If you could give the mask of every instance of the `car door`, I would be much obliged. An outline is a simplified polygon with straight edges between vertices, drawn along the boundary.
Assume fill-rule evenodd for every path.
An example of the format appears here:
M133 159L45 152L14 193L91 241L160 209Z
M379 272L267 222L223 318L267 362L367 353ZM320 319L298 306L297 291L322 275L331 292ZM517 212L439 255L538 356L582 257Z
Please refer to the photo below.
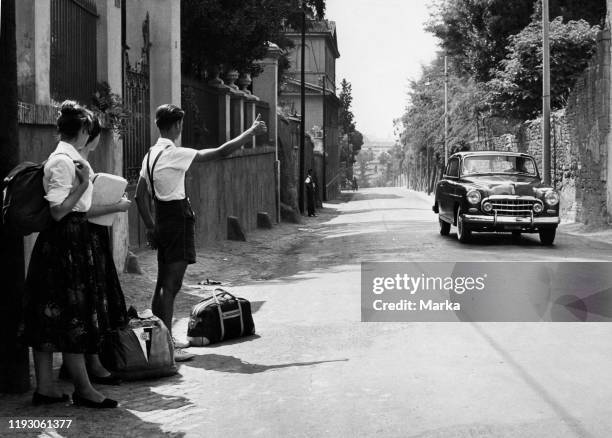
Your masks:
M455 194L456 188L455 188L459 172L459 159L455 157L449 160L445 170L445 174L440 182L438 199L439 203L440 213L443 218L449 222L452 222L454 218L454 212Z

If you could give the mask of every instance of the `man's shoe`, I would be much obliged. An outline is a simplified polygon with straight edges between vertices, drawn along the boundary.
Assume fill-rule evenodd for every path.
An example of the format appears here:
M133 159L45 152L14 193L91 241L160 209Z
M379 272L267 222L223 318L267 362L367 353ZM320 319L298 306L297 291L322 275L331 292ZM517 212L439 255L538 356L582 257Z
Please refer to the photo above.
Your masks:
M173 342L175 349L179 349L186 348L190 347L190 343L188 341L182 342L184 341L180 341L175 338L173 338Z
M191 353L188 352L183 349L177 348L175 348L174 353L174 360L177 362L182 362L190 360L195 357L195 354Z

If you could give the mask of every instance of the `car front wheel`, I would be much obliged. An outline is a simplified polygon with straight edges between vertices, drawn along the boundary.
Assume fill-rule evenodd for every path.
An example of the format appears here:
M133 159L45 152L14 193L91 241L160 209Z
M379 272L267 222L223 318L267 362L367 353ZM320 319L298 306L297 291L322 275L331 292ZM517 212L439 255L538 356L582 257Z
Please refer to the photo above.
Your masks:
M457 236L459 241L463 243L468 243L471 239L471 231L464 222L463 215L462 211L460 206L457 212Z
M539 231L539 235L541 243L544 245L549 246L553 245L554 239L555 241L556 232L556 228L550 228L546 229L543 229Z

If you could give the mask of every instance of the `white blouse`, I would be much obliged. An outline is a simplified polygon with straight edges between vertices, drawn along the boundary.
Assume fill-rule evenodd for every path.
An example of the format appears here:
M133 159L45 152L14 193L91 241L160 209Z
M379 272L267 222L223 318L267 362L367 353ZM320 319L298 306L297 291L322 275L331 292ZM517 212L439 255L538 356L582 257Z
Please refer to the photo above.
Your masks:
M51 207L61 205L70 194L76 186L76 176L74 160L83 160L83 158L75 148L71 144L60 141L55 150L49 157L44 167L43 187L46 193L45 199L49 202ZM91 181L94 175L93 170L87 161L86 163L90 172L90 183L85 191L71 211L78 212L86 212L91 208L93 185Z

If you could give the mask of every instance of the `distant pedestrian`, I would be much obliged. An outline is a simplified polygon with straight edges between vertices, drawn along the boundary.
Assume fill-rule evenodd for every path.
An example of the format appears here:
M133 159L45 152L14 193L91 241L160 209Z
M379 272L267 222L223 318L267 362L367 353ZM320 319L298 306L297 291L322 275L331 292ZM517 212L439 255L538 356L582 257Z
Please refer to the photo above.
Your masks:
M316 184L312 175L312 169L309 169L307 173L307 178L305 179L305 183L307 198L307 209L309 217L316 217L315 211L316 193Z
M356 177L354 176L353 175L352 185L352 189L353 191L357 191L358 189L358 182Z
M161 319L171 332L172 325L174 301L181 288L187 266L196 262L195 245L195 216L185 192L185 174L194 161L199 163L217 160L231 154L255 136L266 132L266 125L258 116L250 128L237 137L216 148L198 150L175 145L181 135L183 124L184 111L175 105L167 104L156 108L156 124L160 133L157 143L151 147L143 159L136 197L139 212L147 229L147 237L152 247L157 249L158 272L157 281L152 301L152 312ZM174 339L176 361L190 360L194 356L181 349L188 347L188 343ZM151 197L155 206L155 217L152 212Z

